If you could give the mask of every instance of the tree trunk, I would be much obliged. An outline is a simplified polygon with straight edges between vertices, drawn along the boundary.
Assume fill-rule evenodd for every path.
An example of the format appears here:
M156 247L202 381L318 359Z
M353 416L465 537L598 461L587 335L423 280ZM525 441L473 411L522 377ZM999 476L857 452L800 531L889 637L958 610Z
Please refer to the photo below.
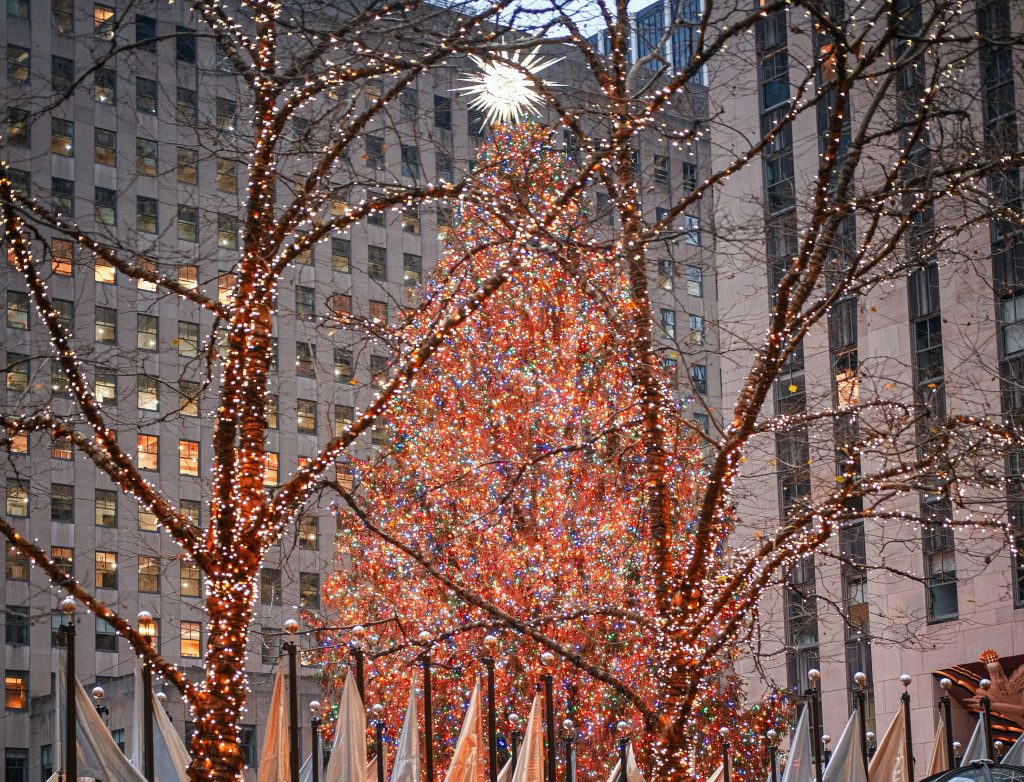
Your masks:
M253 614L254 576L238 572L218 575L207 582L209 593L207 604L210 620L210 633L206 654L206 676L193 707L196 729L191 742L193 761L188 772L191 782L239 782L245 762L240 748L238 723L247 699L248 682L245 674L246 642L248 629Z

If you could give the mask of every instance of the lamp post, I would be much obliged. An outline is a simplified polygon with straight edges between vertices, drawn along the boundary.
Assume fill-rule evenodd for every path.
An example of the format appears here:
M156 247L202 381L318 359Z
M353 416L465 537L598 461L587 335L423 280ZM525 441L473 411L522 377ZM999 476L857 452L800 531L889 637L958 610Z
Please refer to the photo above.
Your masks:
M779 733L773 729L767 730L766 737L769 758L770 778L770 782L779 782L778 777L777 758L778 746L780 739Z
M545 698L546 744L547 748L545 782L556 782L557 747L555 736L553 692L553 677L551 669L555 659L551 652L546 652L541 655L541 659L545 672L542 676Z
M143 774L148 782L155 782L155 769L153 724L152 671L145 662L142 666L143 740ZM151 646L156 635L156 625L151 612L143 610L138 613L137 618L139 632Z
M628 723L624 721L619 721L616 727L620 735L618 742L619 762L620 773L619 778L616 782L628 782L627 763L627 750L629 741L628 734Z
M482 661L485 665L487 676L487 720L488 762L489 782L497 782L498 771L497 762L495 696L495 665L494 652L497 646L497 638L493 635L488 635L482 640L486 651Z
M376 782L385 782L385 754L383 738L384 734L385 726L383 719L384 706L378 702L371 708L374 715L375 741L375 748L377 759L377 777Z
M855 694L856 698L856 706L858 714L858 725L861 738L861 751L864 769L866 775L868 767L868 759L866 735L867 731L866 726L866 692L865 688L869 679L866 674L862 672L855 672L853 679L857 689Z
M322 706L319 701L315 700L309 702L309 709L311 713L311 719L310 723L311 731L311 768L312 774L311 778L312 782L320 782L321 753L320 746L320 734L321 720L320 715Z
M818 669L809 669L808 676L810 687L804 692L807 699L807 707L811 709L812 746L813 750L816 782L822 782L823 772L822 747L821 740L822 731L820 709L820 686L821 675Z
M430 632L422 631L419 636L419 642L426 647L422 658L424 689L424 719L425 741L425 769L426 775L425 782L434 782L434 766L432 712L431 668L430 647L432 638Z
M729 734L729 729L724 726L719 729L719 734L721 741L721 751L723 774L723 782L730 782L731 773L730 762L730 744L728 740Z
M565 782L575 782L576 776L576 762L575 751L576 729L574 722L571 719L567 718L562 722L563 748L565 759Z
M66 623L61 624L60 629L66 656L65 687L65 747L64 770L66 780L77 780L77 720L75 692L75 634L74 615L77 607L74 599L69 596L60 602L60 609L65 614Z
M300 730L298 712L298 683L297 660L297 645L295 641L295 634L299 628L299 624L295 619L289 618L283 623L283 628L289 635L289 640L283 645L287 654L288 666L289 747L290 761L289 766L291 782L299 782L300 750Z
M364 675L364 663L365 655L362 644L362 640L365 635L365 629L361 624L352 629L352 639L349 644L350 652L355 662L357 688L361 699L365 704Z
M830 735L824 734L821 738L822 746L823 764L826 769L832 757L832 751L829 747L832 739Z
M1003 754L1004 744L1001 740L995 740L994 743L994 755L993 761L997 764L1001 762Z
M872 758L877 749L875 742L876 738L876 734L869 730L865 735L865 737L869 759Z
M95 702L95 710L104 722L104 724L107 724L109 719L109 708L102 703L102 700L105 696L105 692L103 688L97 685L91 691L91 695Z
M950 693L953 683L951 679L943 677L939 683L944 692L939 701L940 708L945 727L945 745L947 764L947 769L951 770L956 767L956 761L952 734Z
M518 754L520 743L522 739L522 733L519 727L521 719L517 714L511 713L508 718L509 726L510 724L511 762L510 773L509 778L511 779L514 774L518 761Z
M914 770L915 760L913 756L913 745L910 706L910 697L908 688L912 681L912 677L907 674L903 674L898 678L904 689L904 691L901 696L901 701L903 709L906 749L907 778L911 780L914 780Z
M953 741L954 759L954 767L959 767L962 761L962 743L958 741Z

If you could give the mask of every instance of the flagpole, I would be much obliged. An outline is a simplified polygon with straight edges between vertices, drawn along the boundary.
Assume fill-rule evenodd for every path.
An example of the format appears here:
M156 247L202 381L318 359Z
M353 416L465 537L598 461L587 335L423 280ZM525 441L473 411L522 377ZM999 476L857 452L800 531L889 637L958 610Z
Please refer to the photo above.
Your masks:
M618 740L619 759L619 766L620 770L618 782L628 782L627 767L627 757L628 737L626 733L629 724L624 721L620 721L616 726L622 737Z
M511 760L510 775L510 780L514 774L518 761L518 752L522 734L518 727L520 723L520 718L516 713L511 713L508 719L511 729L510 733L511 749Z
M910 706L909 686L912 681L912 677L907 674L902 674L899 679L905 690L901 696L901 700L903 709L906 746L906 756L908 779L913 781L914 777L914 767L915 763L913 755L913 747Z
M865 687L868 681L867 675L862 672L856 672L853 677L854 681L857 686L856 697L856 706L858 714L858 725L861 736L861 751L864 769L866 774L868 770L869 761L867 752L866 725L866 694Z
M375 741L375 747L377 758L377 782L385 782L385 754L383 736L385 727L383 719L384 706L378 703L373 706L372 711L374 715Z
M822 782L823 776L823 769L821 735L822 735L821 716L819 709L820 705L820 691L819 687L821 676L820 670L810 669L807 674L811 686L805 691L808 701L808 706L811 711L812 745L816 782Z
M576 775L575 762L575 742L576 730L575 725L571 719L567 718L562 723L564 746L564 754L566 759L565 772L565 782L575 782Z
M995 761L994 754L994 750L991 715L991 699L987 696L988 691L991 686L991 681L986 678L979 681L979 687L986 693L979 700L984 727L986 750L986 755L988 759Z
M364 651L362 647L362 638L365 633L365 628L360 625L352 629L352 639L349 646L351 654L355 662L357 688L361 699L365 703L364 674Z
M142 670L143 738L143 774L148 782L155 782L155 767L153 725L152 673L148 664L143 660ZM138 613L137 618L140 633L147 642L152 646L152 639L155 632L154 618L150 612L143 610Z
M956 767L955 762L955 753L953 743L951 719L951 710L950 691L953 685L952 680L947 677L943 677L939 682L940 686L944 691L944 695L940 697L939 702L945 727L945 736L947 765L947 769L951 770Z
M424 692L424 719L425 741L425 767L426 775L425 782L434 782L434 764L432 714L431 665L430 652L431 634L423 630L419 637L419 641L427 647L422 657Z
M779 739L779 735L777 731L773 729L769 729L766 734L768 748L770 771L770 778L771 782L778 782L777 756Z
M298 712L298 689L297 646L293 636L299 627L298 622L294 619L287 619L284 624L284 630L290 635L290 640L284 643L288 661L289 731L289 753L290 757L289 768L291 782L299 782L300 750L300 732Z
M498 773L497 760L496 731L495 676L495 664L494 653L497 643L497 638L493 635L488 635L482 640L487 651L483 659L487 674L487 698L488 708L487 712L488 770L489 782L497 782Z
M728 740L729 732L729 728L724 726L719 729L719 735L722 740L721 747L721 752L723 768L723 782L730 782L730 744Z
M76 609L76 602L69 595L59 605L65 615L67 623L61 625L66 660L65 669L65 734L64 739L65 749L64 768L66 781L77 782L77 723L75 683L76 676L75 663L75 635L74 616Z
M320 767L322 759L320 748L320 736L319 732L321 724L320 714L321 702L314 700L309 703L309 708L312 715L310 724L311 730L311 762L312 782L320 782Z
M546 672L541 676L544 684L546 721L546 740L547 750L545 782L557 782L556 774L557 748L555 737L553 693L553 678L550 668L554 661L554 655L550 652L546 652L540 656Z

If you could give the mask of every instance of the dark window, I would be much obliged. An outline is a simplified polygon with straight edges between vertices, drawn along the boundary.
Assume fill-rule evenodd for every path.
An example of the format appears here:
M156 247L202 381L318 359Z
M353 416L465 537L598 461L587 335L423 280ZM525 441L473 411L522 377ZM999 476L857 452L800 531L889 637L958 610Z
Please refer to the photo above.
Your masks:
M788 50L780 50L767 55L762 59L760 71L762 110L766 110L788 101L790 96Z
M95 71L94 78L94 99L98 102L111 105L117 101L117 76L115 70L107 68L100 68Z
M486 116L483 110L475 107L469 107L467 110L467 126L469 135L475 137L484 137L486 129Z
M281 570L274 568L263 567L260 572L260 600L262 605L274 605L278 606L282 604L282 587Z
M941 324L941 316L936 315L917 321L913 324L914 336L915 379L918 386L937 383L943 378L944 370Z
M136 77L136 111L156 116L158 108L158 84L156 81L140 77Z
M320 578L318 573L299 573L299 604L301 608L310 609L318 609L320 605Z
M384 142L382 137L370 135L365 138L365 155L366 163L368 167L380 170L384 168L385 164L384 149Z
M155 53L157 49L156 34L156 18L136 14L135 19L136 43L139 44L137 48L141 50Z
M5 753L5 782L28 782L28 757L29 751L25 749L6 748ZM15 708L10 705L11 699L11 691L8 687L8 709ZM10 681L10 676L8 676L8 684ZM27 693L24 698L27 700Z
M5 644L27 646L29 642L29 610L27 606L14 606L8 605L6 609L5 622Z
M382 247L370 245L368 248L368 262L367 269L369 277L374 280L383 282L387 280L387 264L386 249Z
M74 181L54 177L52 180L51 187L53 201L52 205L53 211L62 216L70 218L74 218Z
M180 62L195 64L196 60L197 43L195 31L183 26L179 25L176 28L176 59Z
M95 622L95 647L97 652L117 652L117 635L114 627L105 620L100 617L96 617Z
M451 109L452 105L450 97L434 94L434 123L436 127L448 130L452 130L452 114Z
M60 93L66 93L71 87L74 81L74 63L72 59L61 57L54 55L51 59L51 84L54 91Z
M73 485L51 483L51 520L55 522L70 523L74 522L74 489Z
M691 382L695 391L702 394L707 393L707 367L704 365L696 364L690 366L690 372Z

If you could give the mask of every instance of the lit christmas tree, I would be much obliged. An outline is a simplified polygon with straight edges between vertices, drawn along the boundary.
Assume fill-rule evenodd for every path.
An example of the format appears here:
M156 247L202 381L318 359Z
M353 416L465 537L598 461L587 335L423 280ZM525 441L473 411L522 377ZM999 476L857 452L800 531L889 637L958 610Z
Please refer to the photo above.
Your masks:
M484 636L499 636L496 670L500 734L510 713L526 714L543 668L541 653L553 649L557 722L570 717L579 732L579 769L601 779L611 766L615 723L626 718L640 734L653 730L658 708L650 673L657 664L658 627L645 522L644 465L637 432L639 398L617 325L631 317L630 285L615 257L589 235L580 197L558 203L572 177L546 130L529 123L499 130L480 153L478 187L463 195L424 307L408 325L413 338L429 327L446 302L460 298L509 264L516 266L512 277L488 303L448 336L443 353L402 393L389 430L389 447L378 462L355 465L360 486L350 508L340 509L339 568L325 586L326 622L332 626L369 625L366 703L384 702L389 725L399 725L409 678L418 676L419 634L429 634L435 667L435 730L444 745L453 744L472 677L483 671ZM719 727L728 726L737 761L733 779L763 777L758 739L777 717L776 709L746 711L737 684L727 673L733 656L727 651L703 676L693 735L695 768L704 776L720 762ZM690 519L695 486L701 480L700 451L680 415L668 435L674 516ZM336 693L348 659L346 634L323 630L325 673ZM449 745L437 748L439 768L448 760ZM636 746L642 761L646 742L639 740Z

